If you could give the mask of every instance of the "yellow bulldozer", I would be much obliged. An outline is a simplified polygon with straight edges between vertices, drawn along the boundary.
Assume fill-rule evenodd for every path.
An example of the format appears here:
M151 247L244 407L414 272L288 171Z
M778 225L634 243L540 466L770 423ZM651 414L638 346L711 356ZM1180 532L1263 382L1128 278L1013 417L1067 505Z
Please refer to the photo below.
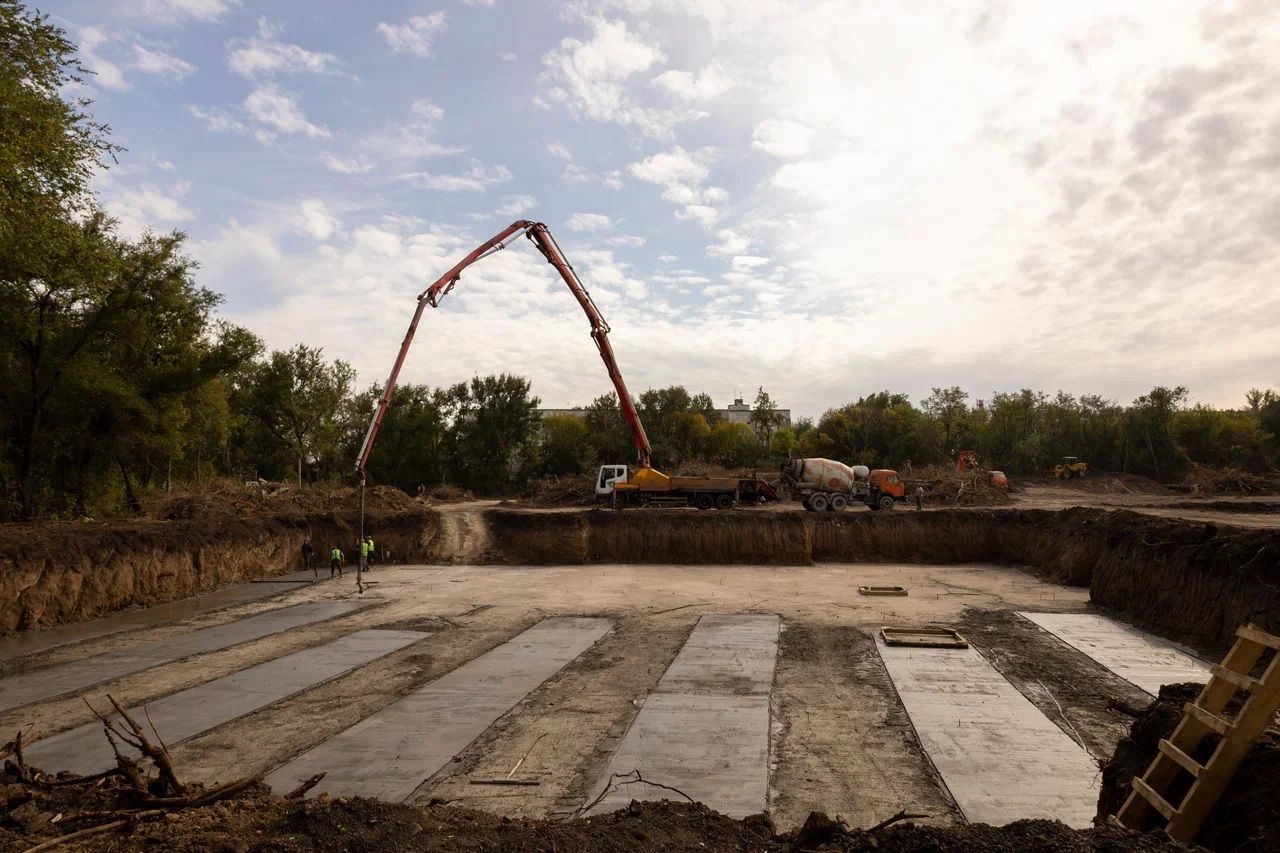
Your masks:
M1048 472L1048 476L1058 479L1068 479L1084 477L1088 469L1087 463L1079 460L1076 456L1065 456L1062 463L1056 464L1052 470Z

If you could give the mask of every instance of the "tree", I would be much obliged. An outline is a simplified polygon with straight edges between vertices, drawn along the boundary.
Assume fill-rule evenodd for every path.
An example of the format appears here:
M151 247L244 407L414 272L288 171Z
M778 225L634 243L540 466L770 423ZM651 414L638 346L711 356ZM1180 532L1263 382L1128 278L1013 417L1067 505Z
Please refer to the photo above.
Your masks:
M305 465L308 461L314 464L337 448L344 400L349 396L355 373L344 361L325 362L322 349L300 345L290 350L272 352L269 359L252 371L244 401L247 410L266 431L285 448L296 465L296 481L302 485Z
M962 441L967 441L967 424L970 412L967 402L969 395L956 385L949 388L933 387L931 395L922 401L922 408L940 427L941 446L940 451L944 457L951 458L960 450Z
M588 431L587 425L580 417L563 416L548 416L542 419L541 466L545 473L553 475L567 475L580 473L588 467L586 460L589 452Z
M536 460L536 437L539 424L538 398L530 395L530 384L527 378L503 374L473 378L461 402L455 425L458 432L459 461L464 483L469 487L488 494L509 494L531 474Z
M1186 401L1188 390L1184 385L1171 388L1156 386L1151 392L1136 399L1126 414L1126 458L1139 471L1152 474L1157 480L1168 474L1187 457L1172 432L1175 413Z
M751 423L761 444L767 447L772 441L775 430L782 425L782 417L770 395L760 386L750 416Z

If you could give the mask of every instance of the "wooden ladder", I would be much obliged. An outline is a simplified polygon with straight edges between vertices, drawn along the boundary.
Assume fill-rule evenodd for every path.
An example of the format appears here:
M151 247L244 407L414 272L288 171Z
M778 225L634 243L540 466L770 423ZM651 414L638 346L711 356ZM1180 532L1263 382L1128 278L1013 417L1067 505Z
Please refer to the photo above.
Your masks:
M1280 704L1280 639L1250 624L1238 629L1235 643L1219 665L1212 666L1210 678L1195 702L1186 704L1183 717L1170 737L1159 742L1157 753L1143 776L1132 779L1132 790L1116 816L1121 825L1142 831L1154 811L1166 820L1165 832L1175 841L1192 841L1256 740L1273 719ZM1167 795L1171 785L1183 771L1194 779L1178 806L1168 802ZM1210 758L1202 765L1191 757L1209 733L1222 736ZM1225 707L1239 688L1250 694L1233 721L1224 718ZM1268 649L1276 651L1260 678L1249 676Z

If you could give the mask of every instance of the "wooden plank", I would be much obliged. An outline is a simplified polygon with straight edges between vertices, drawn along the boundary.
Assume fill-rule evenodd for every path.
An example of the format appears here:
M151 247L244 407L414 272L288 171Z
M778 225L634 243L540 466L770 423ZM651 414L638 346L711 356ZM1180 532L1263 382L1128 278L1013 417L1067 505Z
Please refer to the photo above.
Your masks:
M1261 645L1274 650L1280 650L1280 638L1255 627L1251 625L1246 625L1237 629L1237 636L1241 639Z
M1205 709L1194 703L1186 703L1184 710L1186 714L1214 732L1226 736L1234 730L1234 725L1230 722Z
M1219 664L1214 664L1210 671L1214 677L1222 679L1239 689L1243 689L1252 691L1262 682L1245 674L1226 668Z
M1193 776L1199 778L1206 768L1197 762L1190 756L1166 739L1161 739L1158 743L1158 750L1165 756L1176 763Z
M1172 820L1177 813L1177 809L1165 800L1162 795L1153 789L1141 777L1134 777L1132 781L1133 790L1141 796L1167 820Z

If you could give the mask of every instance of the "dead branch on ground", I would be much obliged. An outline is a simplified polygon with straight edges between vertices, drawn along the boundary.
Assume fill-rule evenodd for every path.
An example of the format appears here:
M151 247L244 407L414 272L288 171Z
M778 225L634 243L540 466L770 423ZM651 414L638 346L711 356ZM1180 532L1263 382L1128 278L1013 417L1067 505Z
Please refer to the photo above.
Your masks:
M643 778L638 768L627 773L615 773L610 777L610 781L599 795L589 803L579 808L573 815L581 814L589 811L597 805L611 793L619 789L624 785L641 783L677 793L691 803L697 803L694 799L680 789L657 782ZM621 780L616 783L612 780Z
M325 777L326 772L320 772L305 780L297 787L284 796L287 799L301 799Z
M920 819L932 817L930 815L921 813L911 813L901 810L894 815L865 830L866 833L872 834L889 826L897 822L905 820Z

